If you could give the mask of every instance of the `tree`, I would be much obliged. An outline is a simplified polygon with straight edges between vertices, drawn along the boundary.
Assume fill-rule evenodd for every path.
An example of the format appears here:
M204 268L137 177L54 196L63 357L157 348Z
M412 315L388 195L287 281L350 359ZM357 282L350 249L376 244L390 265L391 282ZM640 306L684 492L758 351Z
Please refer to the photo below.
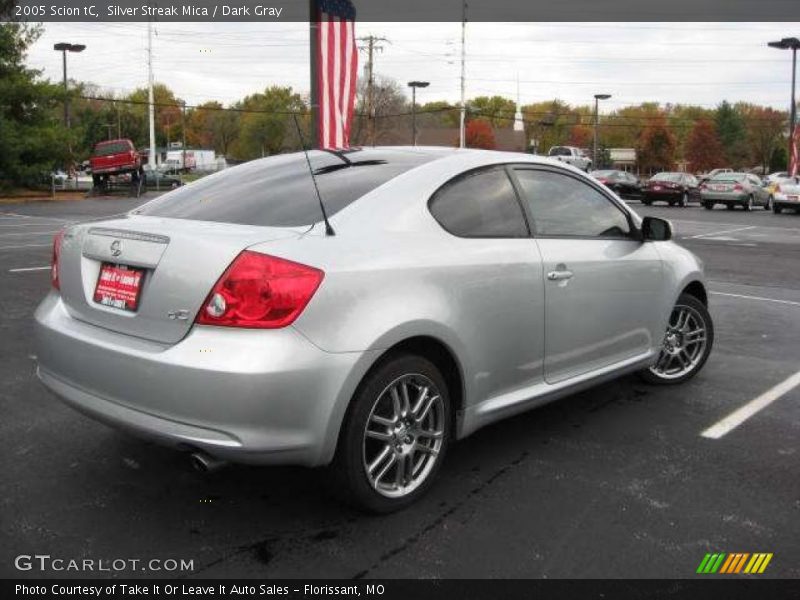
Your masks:
M467 113L485 119L493 128L509 128L513 126L516 107L515 101L495 95L490 97L486 96L477 97L467 101Z
M648 172L660 170L670 170L674 167L677 144L675 137L667 127L666 119L662 116L653 119L643 130L637 145L637 155L640 170Z
M684 157L688 160L691 170L695 172L707 172L715 168L724 166L726 159L724 149L717 135L716 128L713 122L705 120L701 120L696 122L690 133L686 142Z
M419 128L429 128L436 127L443 128L456 128L460 126L460 107L445 101L434 101L425 104L418 108L417 118Z
M43 174L66 162L69 156L68 135L59 119L63 94L57 86L40 80L40 72L26 68L24 61L28 47L39 37L42 29L18 23L0 22L0 187L33 184L40 180Z
M466 124L465 131L465 145L470 148L491 149L496 149L496 143L493 130L489 122L483 119L473 119Z
M373 103L374 131L375 135L374 140L369 139L369 121L367 117L368 107L368 85L365 79L359 80L357 87L356 114L351 136L353 145L376 144L389 141L392 134L399 130L406 131L410 130L410 116L411 108L405 97L403 89L396 80L380 76L376 76L373 81L372 99Z
M234 140L238 137L240 121L240 113L224 109L221 103L214 101L209 101L189 111L186 118L187 131L186 135L187 145L204 148L213 148L217 154L227 155Z
M568 140L568 145L584 148L591 146L593 142L593 129L587 125L577 124L571 128Z
M271 155L298 148L294 122L291 113L305 112L306 107L300 95L293 92L291 87L272 86L259 93L248 96L236 104L235 108L241 112L241 123L238 137L234 143L232 152L236 158L245 160Z
M737 168L745 166L748 160L748 152L744 122L740 114L727 101L723 101L716 110L715 118L717 131L730 167Z
M751 162L760 166L764 171L768 171L771 158L776 147L782 142L787 116L784 112L771 108L747 104L739 106L745 123L747 144L751 152Z

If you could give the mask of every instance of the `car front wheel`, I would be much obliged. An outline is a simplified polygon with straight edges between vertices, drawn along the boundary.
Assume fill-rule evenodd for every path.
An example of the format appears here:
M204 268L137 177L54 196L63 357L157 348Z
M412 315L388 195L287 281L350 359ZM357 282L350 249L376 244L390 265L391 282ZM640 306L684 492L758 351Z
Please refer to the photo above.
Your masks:
M400 354L383 361L365 378L355 395L342 431L333 468L346 499L360 508L377 513L387 513L407 507L425 493L433 483L443 460L451 434L451 407L445 380L434 364L420 356Z
M639 374L648 383L667 385L682 383L697 374L705 363L713 346L714 330L712 319L705 305L694 296L682 293L671 313L659 355L654 365Z

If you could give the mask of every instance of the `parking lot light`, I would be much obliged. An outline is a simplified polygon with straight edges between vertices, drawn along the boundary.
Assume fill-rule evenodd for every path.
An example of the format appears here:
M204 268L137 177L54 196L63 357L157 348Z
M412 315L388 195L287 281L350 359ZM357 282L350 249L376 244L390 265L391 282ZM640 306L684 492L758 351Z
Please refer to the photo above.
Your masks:
M416 111L416 88L426 88L431 84L426 81L410 81L407 85L412 88L412 145L416 147L417 143Z
M87 47L83 44L79 44L63 43L54 44L54 50L62 52L63 78L63 85L65 97L64 102L64 119L65 127L69 129L70 127L69 105L67 77L67 52L74 52L78 53L83 51Z
M598 168L597 160L598 142L598 127L599 117L598 106L599 100L605 100L611 98L611 94L594 94L595 101L594 122L593 149L592 165L594 169Z

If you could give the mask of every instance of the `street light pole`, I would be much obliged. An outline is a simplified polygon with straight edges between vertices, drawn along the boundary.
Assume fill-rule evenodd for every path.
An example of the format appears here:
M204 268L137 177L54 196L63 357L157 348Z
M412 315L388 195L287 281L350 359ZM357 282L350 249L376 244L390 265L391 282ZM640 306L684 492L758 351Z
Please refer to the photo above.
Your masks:
M789 126L789 153L788 155L790 163L787 170L791 169L791 157L793 156L794 142L794 136L797 118L796 107L796 66L797 50L800 49L800 39L796 38L784 38L779 41L768 42L768 46L773 48L785 50L788 49L792 50L792 71L791 100Z
M593 149L593 160L592 165L594 169L598 168L597 156L598 148L598 135L599 113L599 100L605 100L611 98L611 94L594 94L595 101L594 120Z
M416 88L427 88L431 83L424 81L412 81L407 84L412 90L412 145L417 146L417 137L416 114Z
M64 123L66 128L69 129L71 124L70 122L69 103L67 69L67 52L74 52L78 53L83 51L87 47L82 44L58 43L53 46L55 51L60 51L62 55L63 81L64 99Z

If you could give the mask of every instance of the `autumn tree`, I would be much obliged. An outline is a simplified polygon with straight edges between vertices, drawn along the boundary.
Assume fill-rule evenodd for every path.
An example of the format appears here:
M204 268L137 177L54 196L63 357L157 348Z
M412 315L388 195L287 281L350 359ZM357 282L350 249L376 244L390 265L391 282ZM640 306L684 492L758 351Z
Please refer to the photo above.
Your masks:
M747 104L743 104L739 107L745 126L747 145L750 150L752 163L761 166L764 172L768 171L773 152L783 140L783 135L787 118L786 113L771 108Z
M671 170L675 162L677 145L675 137L668 128L666 119L662 116L651 120L643 130L636 148L639 167L642 171L651 172L661 170Z
M445 101L434 101L426 103L418 108L417 118L419 127L432 128L430 127L449 128L460 127L460 107Z
M568 145L584 148L591 146L593 142L593 130L590 126L582 124L576 124L571 128L568 140Z
M483 119L473 119L467 122L465 130L465 145L470 148L490 149L495 149L496 147L494 132L489 122Z
M701 120L696 122L690 133L686 142L684 156L689 163L691 170L695 172L706 172L712 169L724 166L726 159L724 149L718 137L715 124L707 120Z

